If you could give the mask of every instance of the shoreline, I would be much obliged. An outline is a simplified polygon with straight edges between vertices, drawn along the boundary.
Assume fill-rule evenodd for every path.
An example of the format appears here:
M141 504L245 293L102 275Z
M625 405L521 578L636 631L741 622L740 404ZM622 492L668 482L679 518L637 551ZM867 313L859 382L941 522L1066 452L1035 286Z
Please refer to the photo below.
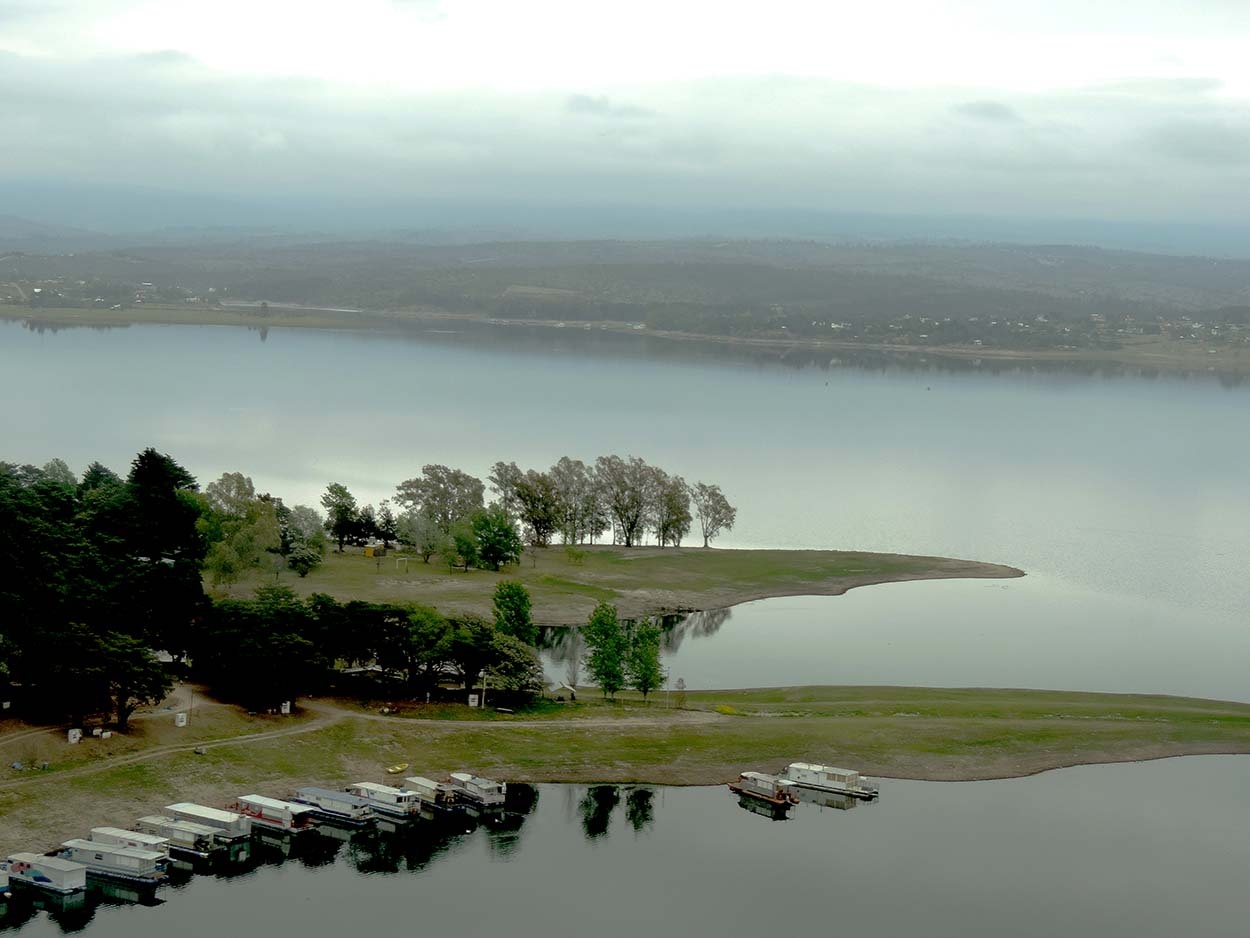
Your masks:
M1203 346L1149 339L1129 342L1116 349L1037 350L953 345L921 346L882 342L858 342L829 339L714 335L659 329L637 329L630 322L539 319L502 319L481 314L431 309L397 310L354 310L273 304L262 315L258 306L206 307L153 306L122 310L37 308L0 306L0 320L18 321L55 328L94 327L122 328L133 325L188 325L243 326L251 329L304 328L339 331L386 332L421 324L458 322L499 329L522 327L600 332L655 338L673 342L743 348L771 349L783 354L793 351L891 354L920 359L930 356L969 363L984 362L1007 364L1135 368L1177 374L1250 375L1250 355L1221 349L1212 354Z
M302 700L297 715L249 717L185 684L177 693L195 693L191 726L176 730L163 707L142 715L132 735L69 750L59 730L0 725L3 764L44 751L55 760L52 771L0 775L0 812L6 818L0 852L57 843L94 825L130 826L134 819L179 799L225 805L245 789L283 797L299 785L338 787L364 779L386 781L385 765L411 761L414 772L436 777L461 768L512 782L536 784L720 785L751 769L774 772L795 759L848 765L874 778L936 782L1007 780L1072 767L1205 755L1250 755L1250 704L1165 696L977 688L855 687L799 687L691 692L686 710L624 696L618 703L549 704L525 715L470 710L460 705L405 705L407 715L383 715L372 706L341 699Z
M582 625L600 599L614 603L620 616L628 618L718 610L760 600L793 596L839 596L855 588L894 583L960 579L1016 579L1026 575L1022 569L1002 564L923 555L836 550L807 550L581 545L575 562L561 546L527 550L520 563L500 571L476 570L466 573L399 553L389 555L380 565L355 549L327 554L324 563L304 578L287 577L283 582L303 598L323 592L341 601L418 602L447 614L493 615L491 603L495 584L504 579L520 582L530 591L535 622L558 627ZM267 580L252 575L236 584L230 596L243 596Z

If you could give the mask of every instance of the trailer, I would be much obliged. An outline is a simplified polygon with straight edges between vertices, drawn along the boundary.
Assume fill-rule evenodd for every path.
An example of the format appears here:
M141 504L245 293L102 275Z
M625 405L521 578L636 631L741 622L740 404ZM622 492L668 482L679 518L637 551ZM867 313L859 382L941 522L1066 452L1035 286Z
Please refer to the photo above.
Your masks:
M448 783L438 782L425 777L413 776L404 778L407 789L416 793L423 808L435 814L451 814L457 810L457 793L455 788Z
M472 807L482 808L503 807L506 795L506 783L503 783L462 772L450 774L447 783L454 789L457 802Z
M63 843L61 855L66 859L85 866L89 875L118 879L145 885L155 885L164 881L167 875L168 857L163 853L127 846L80 839L73 839Z
M366 800L374 812L397 818L410 819L420 814L420 802L417 793L376 783L362 782L353 785L345 790L349 793Z
M251 831L251 819L235 812L228 811L192 803L183 802L166 806L165 810L168 815L180 820L190 821L213 828L218 832L216 838L218 842L225 843L247 839Z
M825 765L801 762L788 764L783 776L801 787L822 791L847 795L865 800L871 800L879 797L879 789L876 783L860 775L857 771Z
M137 831L145 834L154 835L167 839L171 855L177 853L197 859L207 859L215 853L224 849L224 845L218 843L216 837L219 831L215 828L189 821L184 821L171 817L153 815L139 818L135 825Z
M238 796L237 801L233 807L240 814L251 819L254 826L261 826L286 833L296 833L313 828L315 824L309 806L253 794Z
M93 842L115 845L126 846L160 853L168 858L171 844L169 838L160 835L109 827L98 827L92 829L88 839Z
M86 887L86 866L66 859L23 852L10 855L0 866L0 871L8 874L10 885L24 884L57 894L69 894L83 891Z
M364 827L375 820L372 808L368 800L359 796L329 789L314 787L305 787L297 790L293 802L309 807L311 815L320 820L352 827Z

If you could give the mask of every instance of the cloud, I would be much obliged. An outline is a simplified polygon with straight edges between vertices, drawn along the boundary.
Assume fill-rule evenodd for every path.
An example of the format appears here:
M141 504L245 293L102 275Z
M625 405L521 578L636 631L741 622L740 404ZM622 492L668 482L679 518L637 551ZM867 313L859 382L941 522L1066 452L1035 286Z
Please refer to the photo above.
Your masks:
M1250 124L1235 125L1229 122L1194 120L1178 120L1151 129L1144 135L1147 143L1161 153L1179 161L1214 167L1227 166L1250 166Z
M572 94L567 99L565 105L567 111L574 114L610 118L634 119L655 116L653 111L637 106L615 104L606 96L590 96L583 94Z
M983 121L994 123L1013 123L1022 120L1017 112L1006 104L992 100L976 100L961 103L953 106L952 110L960 115Z
M1220 79L1208 77L1192 77L1162 78L1156 77L1127 79L1090 86L1088 90L1096 92L1158 97L1167 96L1204 95L1220 90L1226 84Z

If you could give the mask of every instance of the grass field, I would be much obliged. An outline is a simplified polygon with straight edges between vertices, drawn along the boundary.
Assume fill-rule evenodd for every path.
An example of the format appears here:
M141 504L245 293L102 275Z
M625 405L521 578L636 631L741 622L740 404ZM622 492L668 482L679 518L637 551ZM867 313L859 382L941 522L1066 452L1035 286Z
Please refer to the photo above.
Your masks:
M53 761L47 772L6 770L0 776L0 851L49 846L98 824L128 825L134 818L180 798L222 805L246 789L281 796L301 784L340 785L359 780L386 780L385 766L406 761L414 773L437 775L462 768L514 781L645 782L660 784L715 784L748 769L775 771L791 760L809 760L848 765L871 775L942 780L1017 776L1068 765L1207 753L1250 753L1250 705L1197 699L1019 690L867 687L796 687L689 693L684 710L662 697L647 704L627 694L615 705L591 698L571 704L542 703L533 714L474 714L476 719L458 720L446 709L411 708L396 718L337 701L307 701L301 713L291 718L253 716L205 703L186 730L174 730L167 713L137 723L135 733L109 750L95 740L70 753L59 732L48 731L38 744L11 725L0 731L0 756L6 766L34 744Z
M490 613L492 591L501 579L520 580L532 594L535 620L542 624L583 623L599 600L614 602L623 616L719 608L759 598L788 595L837 595L853 587L878 583L958 577L1010 577L1023 575L1012 567L942 558L836 551L809 551L591 547L578 549L574 556L559 546L526 551L521 563L502 572L449 570L446 564L393 553L383 558L366 558L359 549L327 554L325 563L302 580L288 571L280 580L302 595L323 591L341 599L423 603L450 612ZM257 585L274 581L267 575L235 585L230 591L236 596L249 595Z

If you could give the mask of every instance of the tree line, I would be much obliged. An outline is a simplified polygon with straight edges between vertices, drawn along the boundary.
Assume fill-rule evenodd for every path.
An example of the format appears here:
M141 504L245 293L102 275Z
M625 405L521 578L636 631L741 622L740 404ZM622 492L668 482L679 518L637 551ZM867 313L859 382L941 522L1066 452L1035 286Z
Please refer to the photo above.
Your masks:
M297 690L323 686L341 663L373 662L415 694L454 679L469 687L485 673L493 686L520 693L536 690L542 681L528 596L522 585L503 581L496 590L494 622L471 616L444 616L428 606L340 602L318 593L305 601L277 585L262 588L253 599L208 598L203 582L227 586L258 570L290 568L303 577L320 562L332 537L340 545L370 539L406 542L428 560L437 553L456 565L500 568L519 559L523 536L533 545L592 542L611 529L614 542L633 546L650 529L660 544L678 544L690 526L692 502L706 543L733 524L734 511L715 486L687 484L635 458L602 457L592 466L565 458L543 473L497 462L489 480L497 499L485 505L485 484L460 471L432 465L399 486L395 505L358 508L346 487L332 483L322 501L326 514L257 490L243 473L227 473L201 490L194 476L169 456L149 447L136 456L124 478L96 461L78 478L61 459L39 467L0 463L0 686L19 687L26 711L81 724L88 716L108 714L124 729L136 707L163 699L170 687L170 672L154 654L160 649L221 692L256 706L294 697ZM622 678L646 693L663 679L643 675L648 637L645 630L617 643ZM622 685L587 662L610 696Z
M327 530L341 551L345 544L380 540L386 545L395 540L415 550L426 562L438 555L454 566L487 565L494 569L518 559L523 544L544 548L557 539L565 545L594 544L607 535L611 543L631 547L643 544L649 534L659 547L680 546L696 522L704 547L735 524L736 511L717 485L698 481L694 486L639 457L601 456L590 464L564 456L547 470L521 470L515 462L495 462L487 479L495 499L486 504L486 483L462 470L436 464L424 465L420 475L399 483L394 500L361 507L343 483L330 483L321 499Z

